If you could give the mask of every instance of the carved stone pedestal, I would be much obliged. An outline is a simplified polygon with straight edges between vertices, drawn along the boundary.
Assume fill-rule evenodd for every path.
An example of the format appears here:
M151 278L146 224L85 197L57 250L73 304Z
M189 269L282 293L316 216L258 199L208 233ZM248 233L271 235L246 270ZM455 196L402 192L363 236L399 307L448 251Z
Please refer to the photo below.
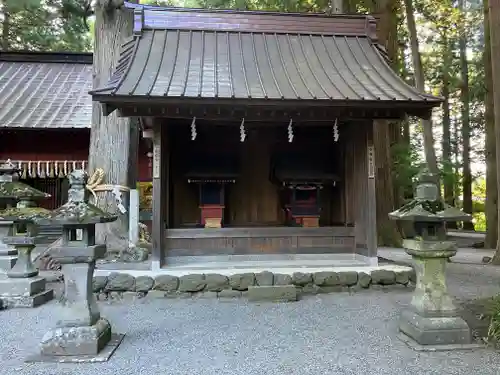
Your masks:
M38 271L34 266L31 260L31 253L36 245L37 240L36 233L32 232L37 230L35 228L31 228L27 231L25 236L13 233L15 235L4 237L4 244L15 246L19 255L18 259L14 266L8 271L4 277L0 279L0 299L2 300L4 307L26 307L30 308L39 306L53 299L54 294L52 289L46 289L46 280L38 275Z
M3 243L3 238L10 235L11 230L12 222L0 222L0 272L6 272L10 270L15 265L17 258L17 250L13 247L9 245Z
M457 253L454 242L442 241L404 240L404 246L407 252L413 257L417 279L416 286L409 308L402 312L399 327L400 331L420 345L429 346L460 345L467 345L472 343L470 330L467 324L460 316L447 291L445 276L445 269L448 259Z

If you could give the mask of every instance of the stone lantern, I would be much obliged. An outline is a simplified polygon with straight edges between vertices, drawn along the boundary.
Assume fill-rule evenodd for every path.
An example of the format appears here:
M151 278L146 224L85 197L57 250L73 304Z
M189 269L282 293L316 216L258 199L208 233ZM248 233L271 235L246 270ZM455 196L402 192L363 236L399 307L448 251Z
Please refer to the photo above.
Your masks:
M7 200L7 208L0 212L0 222L11 222L7 235L3 237L3 242L7 247L5 259L9 259L17 252L18 258L14 263L12 268L7 267L6 277L0 277L0 298L7 307L35 307L53 299L53 290L46 290L46 280L38 275L38 271L34 266L31 259L31 253L41 238L38 235L37 219L49 215L50 211L36 206L35 201L51 196L19 181L18 171L9 160L0 166L0 199ZM13 208L14 201L18 203ZM11 250L15 247L15 252Z
M390 219L408 222L413 225L414 237L404 239L403 245L407 253L412 256L416 274L416 287L409 307L402 312L399 329L405 335L401 336L411 345L416 343L421 346L432 346L436 347L471 344L471 334L468 325L459 315L447 291L445 276L445 268L450 257L454 256L457 251L456 244L452 241L447 240L446 227L446 222L469 221L471 216L443 202L440 196L435 176L425 170L420 174L417 184L414 199L399 209L389 214Z
M41 199L50 197L50 195L32 188L18 181L20 170L9 160L8 160L0 165L0 201L2 208L10 208L16 205L17 202L29 189L32 199ZM9 271L14 265L17 259L17 250L13 246L3 243L2 238L12 235L12 222L6 221L0 221L0 271Z
M92 288L92 280L96 259L103 258L106 252L106 244L95 244L95 224L113 222L118 217L107 213L88 203L89 194L86 188L88 177L84 170L75 170L68 176L69 182L68 202L55 210L51 211L51 215L38 223L50 225L61 225L63 229L62 243L51 250L51 257L61 264L65 283L64 295L59 306L59 314L54 315L58 318L54 328L45 334L42 340L40 354L28 361L71 362L95 362L108 360L122 339L124 335L112 334L110 322L101 317Z

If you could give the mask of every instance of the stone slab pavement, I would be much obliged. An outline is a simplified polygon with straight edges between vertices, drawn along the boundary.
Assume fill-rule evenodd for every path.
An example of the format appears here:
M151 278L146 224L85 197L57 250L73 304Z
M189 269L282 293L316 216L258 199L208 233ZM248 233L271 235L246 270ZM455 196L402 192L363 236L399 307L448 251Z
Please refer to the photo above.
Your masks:
M499 375L500 353L487 349L451 352L415 352L397 339L397 324L400 311L411 299L411 290L361 292L351 295L345 293L311 296L294 303L249 303L244 300L223 301L203 299L143 299L132 302L99 302L103 315L111 320L116 332L126 333L125 339L109 362L101 364L24 364L23 359L33 353L46 330L53 322L54 301L37 309L16 309L0 311L0 374L11 375L137 375L269 375L399 375L403 374L432 375ZM491 296L500 292L500 268L482 265L456 264L452 263L448 269L448 284L453 295L459 299L470 299L476 296Z

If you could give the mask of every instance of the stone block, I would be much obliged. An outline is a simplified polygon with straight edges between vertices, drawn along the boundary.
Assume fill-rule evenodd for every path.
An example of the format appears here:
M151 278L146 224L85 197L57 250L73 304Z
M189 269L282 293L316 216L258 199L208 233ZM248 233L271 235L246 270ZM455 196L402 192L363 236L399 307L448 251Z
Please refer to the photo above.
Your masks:
M138 276L135 280L135 290L138 292L147 292L153 288L154 283L154 279L148 276Z
M256 273L255 276L255 284L259 286L272 286L274 282L274 275L272 272L266 271L262 271L264 272Z
M355 271L343 271L338 273L339 278L341 286L349 286L356 285L358 281L358 273Z
M424 317L411 310L404 310L401 315L400 323L399 327L400 331L407 335L421 345L440 345L463 344L471 344L471 333L467 324L462 318L457 316L439 317Z
M396 284L405 285L405 286L409 283L410 279L410 275L409 271L403 271L399 272L395 272L396 278L395 277Z
M41 355L50 356L69 356L96 355L104 348L111 338L111 324L106 320L101 318L97 323L91 326L67 327L62 327L56 328L46 333L42 339L40 346L41 348Z
M372 281L372 279L370 275L364 272L359 272L358 275L358 285L362 288L369 288Z
M29 296L10 295L6 296L0 296L4 307L9 308L34 308L42 305L50 301L54 298L54 292L52 289L48 289L36 294Z
M147 292L146 298L153 299L161 298L165 298L165 291L157 290L151 290Z
M255 283L255 277L254 273L242 273L244 274L239 274L231 275L229 278L229 283L232 289L234 289L240 291L248 290L248 286L253 286Z
M389 285L395 284L396 282L396 276L395 272L387 270L375 270L371 272L371 274L372 284Z
M122 293L121 298L126 301L131 301L129 302L135 301L140 298L140 294L139 296L138 292L132 292L128 291Z
M205 288L206 284L205 278L203 274L192 274L188 275L184 275L179 278L179 283L178 292L197 292L202 290Z
M103 290L106 286L108 279L106 276L94 276L93 279L92 286L93 284L93 291L95 292L99 292Z
M155 278L153 289L162 291L169 292L177 290L177 289L179 285L179 281L178 277L169 275L160 275Z
M287 274L274 274L274 285L291 285L292 283L292 276L291 276Z
M241 295L241 291L229 289L227 289L219 292L218 293L218 297L221 298L240 298L242 294Z
M313 278L314 284L315 284L319 286L333 286L340 285L340 281L339 276L336 272L323 271L321 272L317 272L313 274Z
M248 297L249 301L255 302L260 301L283 302L288 302L297 301L298 295L296 286L292 285L275 285L273 286L250 286L248 290Z
M306 284L308 285L304 285L301 289L301 294L308 295L315 295L319 293L320 289L320 287L314 284Z
M123 273L112 273L108 276L108 280L105 289L107 291L135 291L135 278L129 274Z
M292 283L299 286L304 286L308 284L312 284L313 280L312 274L308 273L296 272L294 272L292 276Z
M218 292L224 289L230 288L229 287L229 281L227 277L223 275L217 274L206 274L205 277L206 287L204 288L208 291L213 292Z
M8 278L0 279L0 296L31 296L39 293L45 290L46 285L46 281L44 278L37 276L33 277L27 278Z

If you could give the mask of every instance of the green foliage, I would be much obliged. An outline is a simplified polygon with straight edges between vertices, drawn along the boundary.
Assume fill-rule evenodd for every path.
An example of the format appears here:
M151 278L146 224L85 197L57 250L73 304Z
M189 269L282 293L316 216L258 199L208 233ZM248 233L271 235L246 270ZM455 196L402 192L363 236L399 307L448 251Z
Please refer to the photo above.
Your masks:
M3 49L10 50L57 51L91 51L91 42L87 20L91 13L90 2L83 0L6 0L0 8L0 19L3 19L2 23L4 35L1 36Z
M488 335L486 341L489 345L493 346L498 347L500 343L500 296L497 296L488 301L488 309L487 313L490 318L490 322L488 330Z

